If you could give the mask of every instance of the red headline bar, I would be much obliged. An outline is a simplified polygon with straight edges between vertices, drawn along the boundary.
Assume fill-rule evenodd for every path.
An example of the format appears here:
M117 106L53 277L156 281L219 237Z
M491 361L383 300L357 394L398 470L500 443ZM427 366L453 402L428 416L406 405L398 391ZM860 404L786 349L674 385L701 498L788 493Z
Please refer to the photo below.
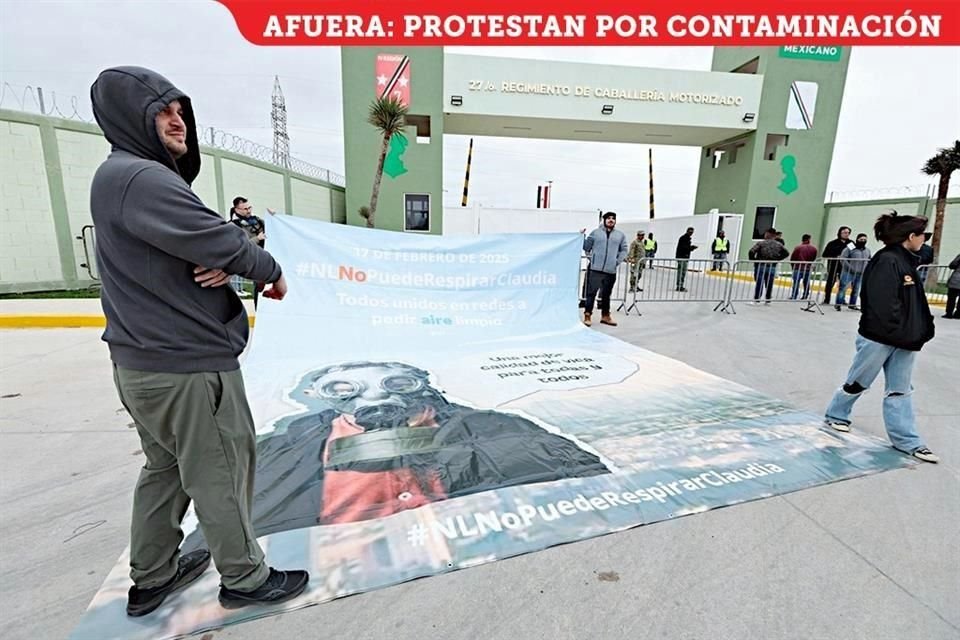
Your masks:
M392 3L355 0L217 0L229 8L243 36L251 43L270 46L311 45L365 46L376 45L716 45L737 45L817 47L851 45L960 45L960 2L953 0L888 1L884 0L838 0L834 2L786 0L766 2L739 0L711 2L684 0L662 3L630 2L626 0L556 1L535 0L522 3L499 0L412 0Z

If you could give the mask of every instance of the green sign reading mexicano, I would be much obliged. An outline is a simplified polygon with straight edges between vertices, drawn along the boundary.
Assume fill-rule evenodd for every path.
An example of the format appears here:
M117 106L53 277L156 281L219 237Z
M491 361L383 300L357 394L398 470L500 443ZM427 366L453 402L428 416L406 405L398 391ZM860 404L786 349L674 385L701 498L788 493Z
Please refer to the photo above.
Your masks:
M781 46L779 52L779 57L816 60L825 61L839 61L841 58L842 48L837 46Z

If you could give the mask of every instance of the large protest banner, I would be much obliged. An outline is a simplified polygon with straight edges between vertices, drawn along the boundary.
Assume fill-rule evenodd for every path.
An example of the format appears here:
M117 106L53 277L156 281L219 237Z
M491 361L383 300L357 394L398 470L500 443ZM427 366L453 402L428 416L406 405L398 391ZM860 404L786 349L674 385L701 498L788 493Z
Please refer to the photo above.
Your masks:
M877 439L825 429L819 416L804 413L757 392L583 327L578 317L578 274L582 237L572 234L442 237L369 230L276 215L268 220L268 248L284 267L290 290L285 301L262 300L252 343L243 368L259 436L254 523L271 566L308 569L313 577L306 594L284 605L226 611L217 603L218 575L212 568L196 583L145 618L126 618L127 556L120 557L72 638L173 638L393 584L628 528L911 464L908 458ZM204 545L192 511L186 519L184 550Z

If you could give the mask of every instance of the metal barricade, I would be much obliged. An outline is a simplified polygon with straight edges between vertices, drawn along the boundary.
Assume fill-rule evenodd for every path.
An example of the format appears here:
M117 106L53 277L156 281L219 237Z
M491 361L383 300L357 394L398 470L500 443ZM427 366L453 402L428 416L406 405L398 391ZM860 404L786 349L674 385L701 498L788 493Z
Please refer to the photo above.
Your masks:
M625 263L622 276L618 277L616 287L620 292L618 297L623 299L617 311L623 310L627 316L638 307L639 303L654 302L704 302L715 303L713 311L724 310L730 284L730 265L727 261L722 262L723 271L713 271L716 260L708 259L680 259L655 258L642 260L634 264Z
M831 258L823 260L823 277L817 288L819 289L818 304L826 306L833 304L835 309L840 310L845 306L853 310L858 310L859 295L862 282L862 275L870 259Z
M813 286L820 274L822 262L798 262L782 261L742 260L735 263L731 274L727 299L722 310L735 313L734 302L741 302L767 305L774 303L806 303L805 310L817 310L822 314Z
M639 304L649 302L715 302L714 311L736 314L734 303L742 302L760 305L792 302L806 305L802 310L824 314L822 306L828 304L857 310L864 271L869 259L829 259L814 261L764 261L742 260L734 263L722 262L722 271L714 270L717 262L711 259L689 260L658 258L644 258L632 264L625 262L620 265L611 298L611 308L628 316L635 310L640 314ZM947 284L953 270L947 265L926 265L918 270L929 302L935 306L946 306L949 294ZM584 306L587 268L585 260L581 266L580 307Z
M95 229L94 225L86 225L81 228L81 235L75 238L81 241L84 254L84 261L80 263L80 267L85 268L91 280L100 281L96 257L96 242Z
M947 283L953 271L947 264L940 264L938 265L924 265L918 269L929 304L933 306L946 306L948 301L949 291Z
M618 311L623 308L623 304L625 300L623 291L620 285L627 275L627 263L623 262L618 266L616 279L613 290L611 293L610 306L612 311L615 303L619 304ZM580 290L580 308L584 308L586 297L586 293L589 259L581 259L579 292Z

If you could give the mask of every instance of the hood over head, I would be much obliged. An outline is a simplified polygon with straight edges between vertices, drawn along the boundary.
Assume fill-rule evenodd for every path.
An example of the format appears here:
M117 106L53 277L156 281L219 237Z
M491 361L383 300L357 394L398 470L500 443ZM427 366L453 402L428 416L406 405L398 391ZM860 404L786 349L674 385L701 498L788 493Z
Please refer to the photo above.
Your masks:
M94 115L106 138L115 150L122 150L140 157L158 162L175 171L189 184L198 176L201 162L196 123L190 99L167 79L154 71L142 67L124 66L103 70L91 88L91 100ZM175 160L161 140L156 128L156 116L174 100L179 100L182 110L182 118L186 127L187 153Z

